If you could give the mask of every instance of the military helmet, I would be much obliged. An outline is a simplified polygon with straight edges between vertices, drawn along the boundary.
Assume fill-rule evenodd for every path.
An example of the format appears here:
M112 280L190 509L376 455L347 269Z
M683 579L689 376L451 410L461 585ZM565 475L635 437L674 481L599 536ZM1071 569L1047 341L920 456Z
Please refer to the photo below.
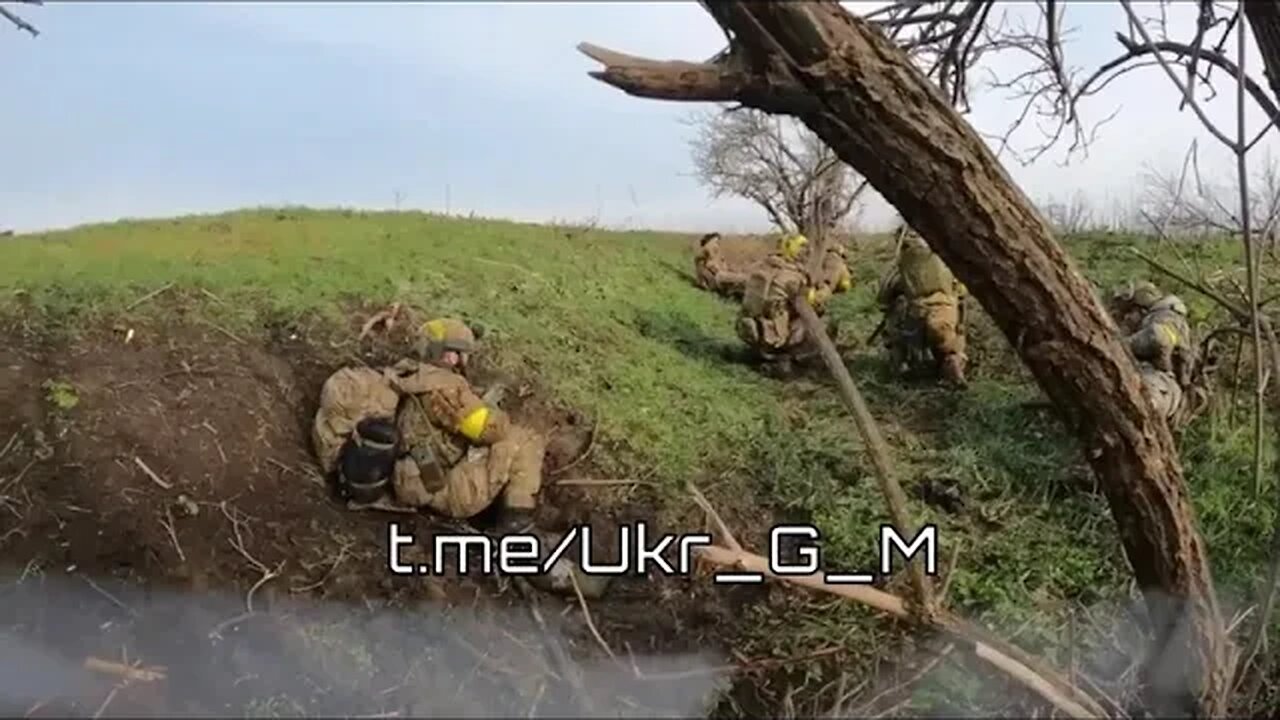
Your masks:
M778 250L786 259L793 260L797 258L808 243L808 239L803 234L794 234L792 235L784 235L779 241Z
M1150 309L1163 298L1153 282L1145 281L1130 282L1112 294L1115 301L1127 303L1146 309Z
M453 351L463 353L471 353L476 349L477 339L477 333L463 321L453 318L439 318L428 321L421 327L426 340L425 353L428 359L437 360L447 351Z
M717 232L712 232L704 235L700 238L699 245L704 246L714 240L719 240L721 235Z
M1185 317L1189 312L1184 302L1177 295L1166 295L1158 301L1154 303L1150 306L1151 311L1169 310Z

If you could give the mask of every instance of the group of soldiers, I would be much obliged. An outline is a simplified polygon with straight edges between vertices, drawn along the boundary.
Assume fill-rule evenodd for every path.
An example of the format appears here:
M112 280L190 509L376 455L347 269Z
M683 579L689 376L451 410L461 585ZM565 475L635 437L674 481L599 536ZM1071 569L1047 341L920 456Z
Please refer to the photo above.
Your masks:
M736 334L758 357L776 368L812 358L814 347L793 304L797 297L805 297L820 318L824 318L827 301L835 294L847 291L852 285L845 248L837 243L828 248L816 273L807 269L807 239L800 235L784 236L773 253L746 272L734 271L721 252L719 234L703 236L694 264L697 285L741 302ZM917 232L904 224L899 227L894 261L881 280L876 298L884 317L880 328L893 370L905 374L933 374L958 387L966 386L966 318L967 290ZM1180 424L1203 407L1208 395L1197 374L1197 351L1192 341L1185 303L1175 295L1162 294L1154 284L1144 281L1121 288L1110 296L1110 309L1137 364L1155 409L1173 425Z
M809 241L802 234L781 237L776 250L745 273L732 270L719 247L720 236L714 233L703 237L695 261L695 278L700 287L742 301L736 327L739 338L772 370L789 371L793 363L810 361L817 351L793 304L796 297L804 297L824 324L824 331L834 336L835 327L826 317L827 303L834 295L848 291L853 285L845 247L838 243L829 244L815 270L809 270ZM931 369L961 387L965 381L964 287L919 235L904 226L898 234L898 252L890 273L881 280L878 300L885 317L884 336L895 370L911 373Z
M533 521L540 499L547 442L541 434L514 421L501 406L505 389L499 384L481 393L466 376L471 356L479 349L480 333L460 320L440 317L418 327L405 357L388 367L344 367L331 375L323 386L311 437L319 463L351 508L411 512L426 510L457 520L472 519L496 504L500 510L494 533L542 532ZM825 315L830 298L853 287L845 247L832 245L816 260L804 235L785 236L772 254L743 273L734 273L718 249L719 235L704 236L696 262L698 284L740 301L736 333L764 362L783 365L810 357L814 348L795 303L807 302L828 334L835 334ZM878 302L884 313L885 344L896 371L928 368L960 387L966 383L965 288L918 234L905 227L899 232L895 262L879 285ZM1110 309L1139 367L1154 407L1173 425L1197 411L1208 397L1196 379L1196 357L1184 302L1143 281L1111 294ZM536 587L594 597L604 593L607 578L583 574L574 562L562 556L549 574L527 576ZM542 539L543 553L554 548L554 539Z

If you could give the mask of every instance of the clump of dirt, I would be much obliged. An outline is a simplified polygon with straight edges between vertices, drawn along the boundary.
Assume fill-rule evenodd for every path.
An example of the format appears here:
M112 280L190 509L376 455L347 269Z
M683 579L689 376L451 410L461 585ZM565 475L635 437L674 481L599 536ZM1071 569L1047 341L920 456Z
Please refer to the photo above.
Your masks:
M27 657L44 656L73 670L62 682L46 682L14 712L137 714L206 713L331 714L391 712L410 714L526 712L536 696L550 714L576 714L570 675L542 645L562 642L574 657L633 656L714 650L731 630L736 609L692 577L620 577L605 599L592 602L593 632L575 599L531 595L541 612L533 617L510 579L485 576L398 577L388 571L389 521L420 539L405 560L426 561L432 534L460 527L428 516L349 512L334 499L309 450L309 432L320 385L338 365L393 355L393 346L363 352L354 342L310 335L305 321L268 327L263 341L184 321L132 331L92 331L72 342L10 332L0 348L0 391L9 411L0 418L0 551L9 569L0 616L0 655L10 640ZM509 411L551 436L544 493L561 526L589 521L598 537L611 538L621 524L652 518L657 498L643 487L556 486L552 480L590 478L594 431L589 419L558 405L535 386L507 377ZM168 680L130 683L83 670L85 656L168 667ZM445 652L462 653L470 670L488 668L475 683L451 661L448 674L438 670ZM640 714L653 713L653 680L646 691L629 691ZM466 611L469 625L423 623ZM631 669L601 687L640 683ZM474 371L487 382L498 374L481 364ZM681 677L715 678L706 668ZM511 616L528 626L513 634Z

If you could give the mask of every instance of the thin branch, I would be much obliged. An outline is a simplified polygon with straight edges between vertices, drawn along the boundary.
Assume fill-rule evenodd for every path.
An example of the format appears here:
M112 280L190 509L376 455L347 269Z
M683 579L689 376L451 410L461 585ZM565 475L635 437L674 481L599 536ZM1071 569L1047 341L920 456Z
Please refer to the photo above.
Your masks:
M1220 305L1238 320L1243 322L1248 320L1249 316L1248 311L1242 308L1205 284L1189 278L1171 269L1135 248L1131 248L1131 252L1148 264L1154 269L1198 292Z
M3 7L0 7L0 16L6 19L20 31L24 31L30 34L32 38L39 37L39 30L19 16L15 13ZM18 2L33 5L42 5L41 0L15 0Z
M1186 101L1191 107L1206 129L1225 145L1230 148L1235 148L1237 144L1224 134L1208 117L1188 89L1177 76L1167 60L1161 55L1157 54L1161 67L1179 90ZM1137 17L1132 7L1130 0L1119 0L1133 24L1134 28L1148 47L1156 44L1143 24ZM1244 140L1240 140L1240 146L1243 147Z
M1172 41L1149 42L1144 44L1135 43L1120 33L1116 33L1116 38L1125 48L1125 54L1103 65L1081 84L1076 93L1077 98L1090 94L1094 83L1107 73L1137 58L1162 53L1168 53L1178 57L1188 58L1190 63L1205 61L1235 76L1240 74L1236 64L1220 53ZM1245 87L1255 102L1270 119L1280 118L1280 109L1263 88L1251 78L1245 76ZM1187 103L1187 96L1192 93L1189 83L1186 87L1180 85L1180 89L1184 89L1183 103ZM1130 66L1125 70L1134 69L1139 66ZM1107 82L1117 77L1112 75Z
M853 416L856 428L872 460L881 491L886 501L892 521L901 532L914 527L908 512L906 496L896 478L889 457L888 446L848 371L815 312L803 297L794 299L794 305L811 341L816 343L824 361L836 382L843 400ZM908 566L918 605L918 610L926 620L939 611L931 582L920 562L910 562Z
M1262 330L1257 277L1259 268L1259 254L1252 235L1247 163L1247 138L1245 106L1245 93L1246 27L1242 22L1238 25L1237 48L1238 53L1237 84L1237 142L1235 148L1239 190L1239 208L1242 240L1246 263L1246 281L1248 292L1251 326L1253 338L1255 368L1257 373L1254 403L1254 495L1260 495L1263 471L1263 424L1265 383L1263 373L1263 359Z

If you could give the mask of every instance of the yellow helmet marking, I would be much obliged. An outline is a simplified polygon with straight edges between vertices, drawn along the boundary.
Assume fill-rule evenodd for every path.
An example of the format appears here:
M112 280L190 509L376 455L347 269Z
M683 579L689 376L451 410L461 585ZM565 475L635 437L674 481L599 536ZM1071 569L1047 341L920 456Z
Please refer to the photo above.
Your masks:
M486 428L489 415L489 409L482 406L473 411L464 418L458 425L458 430L463 436L472 441L478 441Z
M1158 324L1156 327L1163 337L1166 342L1173 346L1179 346L1181 339L1180 334L1173 328L1166 324Z
M446 329L444 321L439 319L426 322L423 326L423 330L432 340L440 341L444 339L446 335Z
M795 259L808 241L805 236L797 234L789 237L784 237L779 244L780 250L787 259Z

